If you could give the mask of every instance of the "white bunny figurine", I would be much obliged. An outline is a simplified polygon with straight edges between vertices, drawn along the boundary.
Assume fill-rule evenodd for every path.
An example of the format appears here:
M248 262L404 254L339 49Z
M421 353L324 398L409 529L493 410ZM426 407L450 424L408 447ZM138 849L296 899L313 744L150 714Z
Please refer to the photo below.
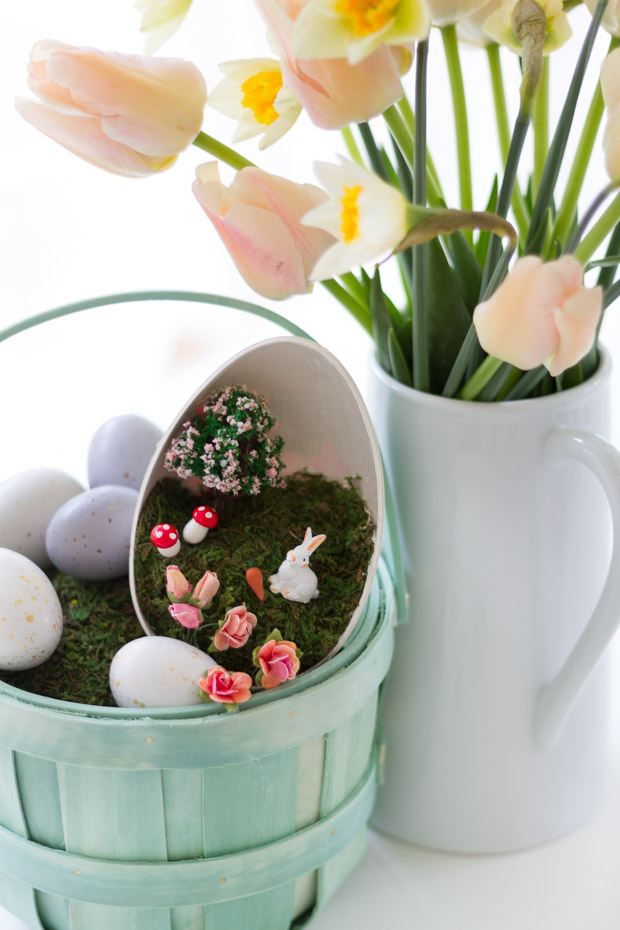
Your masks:
M286 559L281 563L277 573L269 576L270 590L274 593L281 593L285 599L301 603L306 603L319 595L317 576L309 566L310 556L325 539L325 535L312 536L312 529L308 526L303 542L287 552Z

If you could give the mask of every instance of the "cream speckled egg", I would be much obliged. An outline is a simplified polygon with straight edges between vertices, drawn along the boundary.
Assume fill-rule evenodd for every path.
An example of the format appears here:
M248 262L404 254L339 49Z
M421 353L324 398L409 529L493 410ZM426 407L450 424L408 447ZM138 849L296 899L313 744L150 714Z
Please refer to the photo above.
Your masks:
M170 637L148 636L131 641L123 646L115 655L110 668L110 687L117 705L124 708L147 707L171 707L202 704L199 692L198 680L204 676L207 669L216 665L216 661L201 650L182 641Z
M0 548L0 671L17 671L33 668L48 659L56 648L62 635L63 623L63 611L56 592L48 578L36 564L21 554L9 549Z

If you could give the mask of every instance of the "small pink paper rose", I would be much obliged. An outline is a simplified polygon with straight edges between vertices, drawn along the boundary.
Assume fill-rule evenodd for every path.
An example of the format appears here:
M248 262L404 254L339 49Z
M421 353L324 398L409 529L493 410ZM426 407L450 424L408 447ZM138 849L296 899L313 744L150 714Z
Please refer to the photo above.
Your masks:
M257 623L257 619L255 615L247 610L244 604L229 610L223 623L215 635L213 641L214 649L222 651L230 648L241 648L247 641Z
M174 602L182 601L190 595L192 589L190 584L176 565L166 567L166 576L167 592L170 599Z
M171 615L176 620L183 626L189 629L195 629L199 627L203 619L199 609L191 604L183 603L173 603L168 608Z
M206 676L198 681L199 686L205 693L207 699L218 703L229 704L236 704L248 701L251 695L250 689L252 684L251 676L242 672L229 673L222 666L215 666L208 670Z
M200 608L204 608L209 605L219 590L220 584L216 573L211 571L206 571L195 587L192 595Z
M278 630L274 630L263 646L256 649L253 658L254 662L260 669L256 679L258 685L266 689L274 688L283 682L295 678L300 666L301 653L294 642L283 640Z

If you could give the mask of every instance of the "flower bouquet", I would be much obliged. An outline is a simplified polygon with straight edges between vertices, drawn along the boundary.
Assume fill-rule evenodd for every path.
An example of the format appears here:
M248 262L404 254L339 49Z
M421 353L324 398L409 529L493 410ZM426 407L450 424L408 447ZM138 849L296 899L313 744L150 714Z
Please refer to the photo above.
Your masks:
M429 3L424 0L256 0L276 56L220 63L225 78L208 91L202 74L189 62L157 56L129 56L41 41L32 51L29 83L39 100L19 100L18 109L32 124L89 162L121 175L139 177L170 169L183 149L193 143L214 158L197 167L193 191L248 285L271 300L309 292L318 280L373 336L380 365L398 381L433 394L486 401L521 398L558 391L586 379L596 367L596 342L603 312L616 298L617 241L611 237L603 255L600 251L620 216L617 197L594 223L594 219L617 186L618 21L614 3L589 4L592 19L584 36L571 38L569 6L553 2ZM484 46L490 69L503 174L490 182L484 211L473 205L467 111L459 48L465 42ZM237 150L237 144L257 135L261 152L291 130L302 109L319 129L340 131L349 157L314 166L321 187L270 174ZM454 103L460 204L447 204L426 136L427 68L431 25L441 32ZM549 77L553 51L569 39L575 46L575 68L556 127L549 126ZM143 2L143 25L152 52L181 24L190 3ZM601 66L590 56L600 22L613 36L582 130L572 124L586 69ZM604 141L609 182L584 210L578 201L604 111L608 110ZM520 57L522 76L518 114L511 133L503 85L501 45ZM237 121L232 148L203 129L205 102ZM558 182L569 139L578 139L569 175L560 192ZM522 152L533 125L534 162L523 180ZM218 161L236 171L229 184L221 182Z

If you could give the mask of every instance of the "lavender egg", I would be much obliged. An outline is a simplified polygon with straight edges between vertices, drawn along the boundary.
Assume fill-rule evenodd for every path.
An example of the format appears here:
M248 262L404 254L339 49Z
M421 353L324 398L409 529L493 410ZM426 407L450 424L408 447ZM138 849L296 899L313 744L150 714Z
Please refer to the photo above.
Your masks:
M48 555L55 566L63 572L81 580L98 581L114 579L128 574L129 566L130 538L134 513L138 498L138 492L132 488L104 485L84 492L66 502L52 517L46 533L46 544Z
M88 453L88 480L91 488L103 485L116 485L139 489L163 431L149 421L136 415L127 414L114 417L102 424L92 438Z

